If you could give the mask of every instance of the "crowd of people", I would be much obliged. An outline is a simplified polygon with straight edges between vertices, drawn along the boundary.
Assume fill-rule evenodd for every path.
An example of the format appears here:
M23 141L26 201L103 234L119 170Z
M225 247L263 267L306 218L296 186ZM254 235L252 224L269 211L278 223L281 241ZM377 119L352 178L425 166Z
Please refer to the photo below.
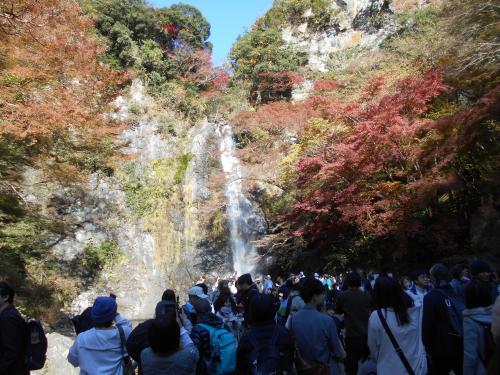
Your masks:
M129 375L137 373L147 375L170 374L174 375L329 374L366 375L370 374L461 375L498 374L500 331L500 281L487 262L476 260L469 265L456 266L449 270L444 264L436 264L429 269L416 270L407 275L398 275L388 272L366 274L360 269L335 276L327 274L306 275L302 272L273 280L271 276L253 279L247 274L225 280L217 280L210 289L204 276L188 290L186 302L181 306L174 290L166 290L157 304L154 317L135 326L119 314L115 295L98 297L91 307L73 319L77 335L66 359L83 374ZM0 283L0 374L27 374L24 349L21 316L14 307L14 291L7 283Z

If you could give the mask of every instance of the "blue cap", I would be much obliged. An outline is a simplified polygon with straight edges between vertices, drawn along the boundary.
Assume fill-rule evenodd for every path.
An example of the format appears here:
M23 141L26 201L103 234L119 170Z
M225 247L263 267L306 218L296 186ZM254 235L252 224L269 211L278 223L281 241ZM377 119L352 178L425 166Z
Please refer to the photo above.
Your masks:
M113 321L116 315L117 311L117 304L115 300L111 297L97 297L93 305L91 315L93 321L98 324L104 324Z

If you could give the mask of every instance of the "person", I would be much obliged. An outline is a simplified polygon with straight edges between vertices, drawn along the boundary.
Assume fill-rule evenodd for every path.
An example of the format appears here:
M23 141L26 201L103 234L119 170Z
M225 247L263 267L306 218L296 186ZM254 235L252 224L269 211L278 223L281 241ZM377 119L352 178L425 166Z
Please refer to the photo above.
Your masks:
M75 367L80 367L80 374L98 374L123 375L123 361L127 361L127 355L125 344L121 338L121 332L122 330L125 341L132 329L130 322L126 320L117 313L117 302L111 297L98 297L94 302L92 309L92 317L95 327L78 335L70 349L67 358L70 363Z
M288 326L293 338L296 342L297 348L301 358L309 365L314 366L325 366L329 368L330 374L335 375L339 374L339 367L338 362L344 357L344 353L339 338L334 320L326 314L317 310L324 308L325 296L324 287L320 281L313 278L306 278L303 282L300 292L302 298L305 303L304 308L291 316L288 322ZM297 366L301 365L296 358L295 362Z
M165 316L168 312L169 310L176 311L178 310L178 307L175 292L170 289L166 289L162 295L161 301L158 302L155 309L155 316L158 317Z
M190 336L199 353L199 362L196 374L209 374L207 364L212 356L211 337L211 333L208 328L212 327L216 329L226 329L229 334L230 330L229 327L225 326L221 319L215 316L211 311L210 303L205 299L199 299L192 304L197 314L196 321L197 319L197 324L193 326ZM236 357L236 352L234 354Z
M338 297L336 305L336 312L339 314L344 314L345 338L347 356L345 361L346 373L349 375L353 375L357 374L358 366L358 362L368 356L367 336L368 332L368 321L370 316L372 300L370 294L361 290L361 276L357 273L351 272L346 275L345 282L347 289Z
M196 324L196 313L193 306L194 302L200 299L208 299L208 295L203 291L202 287L196 285L188 290L188 300L182 308L187 317L191 320L192 325Z
M492 315L493 309L491 294L491 290L488 284L477 280L472 280L465 288L465 308L463 311L464 344L463 361L463 373L469 375L486 375L487 365L489 358L487 358L487 351L491 349L485 347L486 331L491 329L493 319Z
M141 358L141 354L144 349L150 346L149 339L149 330L154 321L160 319L176 319L180 328L180 344L183 349L193 344L189 334L192 328L191 322L182 309L178 311L176 309L168 308L166 309L156 309L156 314L154 319L149 319L141 323L134 328L128 337L127 340L126 346L128 354L138 363L139 370L139 374L142 374Z
M371 292L372 290L372 286L370 281L366 276L366 275L365 271L361 268L358 267L356 270L361 279L360 286L361 290L365 292Z
M410 273L410 278L412 282L412 285L409 290L413 295L423 300L424 296L426 295L430 288L430 280L428 274L425 269L420 269Z
M251 275L248 273L240 276L237 280L237 286L238 292L237 297L238 303L243 306L244 315L244 324L246 328L250 323L250 316L249 312L251 300L260 294L257 286L252 280Z
M280 374L284 371L291 372L292 368L293 349L293 345L290 334L286 328L274 322L274 316L276 311L273 299L268 295L260 295L253 299L250 307L250 311L252 323L251 327L244 333L239 342L237 352L236 373L239 375L250 375L256 373L275 373Z
M373 294L376 311L373 311L369 319L368 330L368 342L371 358L377 363L377 374L406 374L407 371L403 363L390 339L382 321L383 318L397 342L415 375L427 375L427 363L426 354L421 337L422 320L423 314L422 299L415 295L412 297L405 292L395 278L381 277L376 280ZM378 315L382 313L382 318Z
M462 277L464 267L461 265L454 265L456 266L452 267L450 271L452 279L451 278L450 284L454 290L456 295L463 296L464 296L464 288L465 286Z
M462 315L463 305L461 305L461 299L455 295L449 281L449 270L444 264L435 264L430 270L430 277L435 287L424 296L424 308L422 334L423 343L430 358L429 374L434 375L448 374L452 369L456 375L462 375L463 351L463 332L461 319Z
M497 287L492 281L492 270L489 264L485 261L480 259L476 259L471 263L470 270L472 276L472 280L477 280L484 283L488 284L490 288L492 296L492 300L495 300L498 295Z
M287 300L285 316L285 323L289 318L290 316L304 308L305 303L301 297L300 293L301 283L306 279L295 276L288 281L287 280L287 284L290 292L289 292Z
M26 323L14 305L14 301L15 291L7 282L0 282L0 374L25 375L30 373L25 361L26 357L26 340L28 336L28 331Z
M222 320L224 324L230 327L232 333L237 337L241 326L241 322L238 316L239 311L238 310L234 296L231 292L227 283L221 280L219 283L218 291L218 295L214 303L214 309L216 316Z
M228 306L232 310L233 314L237 314L238 310L235 297L231 292L228 285L227 281L220 280L218 284L218 292L213 304L214 310L217 314L224 306Z
M492 325L491 329L493 336L494 339L497 344L500 344L500 296L496 298L493 308L492 315Z
M265 294L269 293L270 289L272 289L274 285L274 284L272 280L271 275L267 275L264 281L263 292Z
M145 348L141 354L141 363L143 375L167 375L171 374L182 375L195 375L199 356L198 351L192 341L190 345L184 346L180 345L180 327L173 314L168 314L170 316L154 319L149 327L148 334L149 347Z

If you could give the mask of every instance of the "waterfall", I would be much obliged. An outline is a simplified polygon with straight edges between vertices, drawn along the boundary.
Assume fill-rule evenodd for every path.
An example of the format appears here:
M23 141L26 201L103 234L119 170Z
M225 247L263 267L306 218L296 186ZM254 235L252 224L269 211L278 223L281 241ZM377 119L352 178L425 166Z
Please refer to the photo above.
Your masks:
M218 129L221 137L220 150L221 154L220 159L226 182L225 189L225 193L227 200L227 212L230 234L230 244L233 256L233 266L238 275L245 273L254 271L257 258L257 252L252 242L267 231L267 224L262 214L252 206L251 202L244 196L242 181L243 175L240 161L236 155L235 151L236 147L230 125L223 125Z

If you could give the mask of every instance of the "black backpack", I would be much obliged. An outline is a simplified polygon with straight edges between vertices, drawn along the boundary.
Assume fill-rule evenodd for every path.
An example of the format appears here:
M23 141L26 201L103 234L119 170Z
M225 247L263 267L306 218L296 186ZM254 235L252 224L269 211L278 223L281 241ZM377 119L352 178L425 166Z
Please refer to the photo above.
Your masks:
M465 307L462 298L453 294L454 295L449 295L443 291L436 288L434 290L443 296L447 315L449 323L451 329L449 335L459 338L463 338L463 317L462 313Z
M247 336L253 348L250 358L252 371L252 375L273 375L281 374L280 365L280 352L277 344L279 333L278 327L275 327L273 334L268 345L260 345L257 339L251 331L247 331Z
M480 340L478 347L478 356L485 367L487 368L490 361L494 354L496 345L494 341L493 335L491 331L491 324L480 322L472 319L481 326L482 331L480 335Z
M48 344L46 336L44 330L40 321L35 320L31 320L26 322L27 326L28 336L26 354L26 363L29 370L38 370L43 368L46 360L46 356Z

